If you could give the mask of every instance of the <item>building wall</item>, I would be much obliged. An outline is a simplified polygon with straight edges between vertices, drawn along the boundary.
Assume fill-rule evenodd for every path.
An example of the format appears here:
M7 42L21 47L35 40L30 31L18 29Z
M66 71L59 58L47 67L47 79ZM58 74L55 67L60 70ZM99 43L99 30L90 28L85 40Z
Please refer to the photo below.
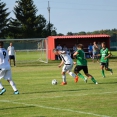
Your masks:
M80 43L84 45L85 50L88 51L85 49L89 47L88 46L91 42L93 44L94 41L98 42L96 43L101 42L99 43L104 42L106 42L108 48L110 48L110 38L109 37L105 37L99 38L100 37L96 38L62 38L58 39L60 38L57 39L50 36L48 39L48 59L53 60L55 60L55 56L52 51L55 47L56 49L56 47L59 43L62 47L65 43L66 45L69 49L72 49L75 44L80 44Z

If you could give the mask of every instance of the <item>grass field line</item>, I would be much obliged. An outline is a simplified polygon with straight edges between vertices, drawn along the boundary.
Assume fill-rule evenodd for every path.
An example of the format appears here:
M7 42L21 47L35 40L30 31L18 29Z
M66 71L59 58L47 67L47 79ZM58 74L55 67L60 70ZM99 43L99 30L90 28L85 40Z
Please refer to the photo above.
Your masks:
M94 93L82 94L72 95L74 94L70 95L58 96L47 97L49 96L44 96L33 98L26 98L24 99L25 98L21 99L13 100L16 101L20 100L18 101L23 100L27 100L40 99L44 99L45 97L45 99L49 98L47 99L51 98L55 98L68 97L81 96L92 95L96 95L109 94L117 93L117 91L112 91L114 92L106 92L98 93Z
M110 116L104 115L96 114L88 112L80 111L70 109L56 108L48 106L39 105L35 104L30 104L17 102L12 101L8 100L0 100L0 102L2 102L9 103L22 105L27 106L32 106L40 108L49 109L62 111L66 111L70 112L83 114L95 116L100 117L112 117Z

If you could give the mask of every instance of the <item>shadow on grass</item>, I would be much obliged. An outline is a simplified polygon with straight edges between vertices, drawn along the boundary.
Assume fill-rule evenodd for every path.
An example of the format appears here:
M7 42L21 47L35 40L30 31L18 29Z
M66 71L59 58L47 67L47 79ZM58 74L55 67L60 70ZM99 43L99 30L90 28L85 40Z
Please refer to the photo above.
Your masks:
M15 107L3 108L5 107L1 108L0 109L1 110L6 110L17 109L21 109L29 107L27 108L31 107L29 108L34 108L36 106L26 106L24 107Z
M29 94L42 93L48 93L61 92L73 92L85 90L92 90L90 89L78 89L74 90L52 90L39 92L32 92L20 93L23 94Z
M117 84L117 82L100 82L102 83L98 83L101 84Z

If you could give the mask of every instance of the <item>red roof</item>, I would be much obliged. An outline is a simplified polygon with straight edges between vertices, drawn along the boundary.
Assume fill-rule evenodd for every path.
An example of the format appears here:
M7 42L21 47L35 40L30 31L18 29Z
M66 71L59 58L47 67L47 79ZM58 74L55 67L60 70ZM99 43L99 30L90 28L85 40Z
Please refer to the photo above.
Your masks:
M104 37L108 38L106 37L110 38L110 36L105 34L97 34L93 35L78 35L64 36L49 36L55 39L59 39L72 38L104 38Z

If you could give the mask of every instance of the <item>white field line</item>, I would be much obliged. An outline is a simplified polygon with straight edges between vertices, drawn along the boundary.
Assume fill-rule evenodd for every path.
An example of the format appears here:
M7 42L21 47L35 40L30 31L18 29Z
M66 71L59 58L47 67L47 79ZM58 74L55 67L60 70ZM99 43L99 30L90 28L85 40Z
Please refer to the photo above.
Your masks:
M84 94L70 95L58 96L54 96L50 97L44 96L33 98L34 97L30 98L24 98L26 99L22 98L24 99L19 99L13 101L24 100L28 100L41 99L48 99L46 98L50 99L48 98L52 99L50 98L56 98L67 97L80 96L93 95L97 94L95 95L101 95L108 94L117 93L117 91L112 91L114 92L108 92L96 93L88 94Z
M51 107L40 105L34 104L30 104L17 102L6 100L0 100L0 102L10 103L15 104L23 105L28 106L34 106L35 107L48 109L55 110L66 111L70 112L83 114L96 116L101 117L110 117L112 116L102 115L96 114L88 112L80 111L78 111L70 109L57 108Z

